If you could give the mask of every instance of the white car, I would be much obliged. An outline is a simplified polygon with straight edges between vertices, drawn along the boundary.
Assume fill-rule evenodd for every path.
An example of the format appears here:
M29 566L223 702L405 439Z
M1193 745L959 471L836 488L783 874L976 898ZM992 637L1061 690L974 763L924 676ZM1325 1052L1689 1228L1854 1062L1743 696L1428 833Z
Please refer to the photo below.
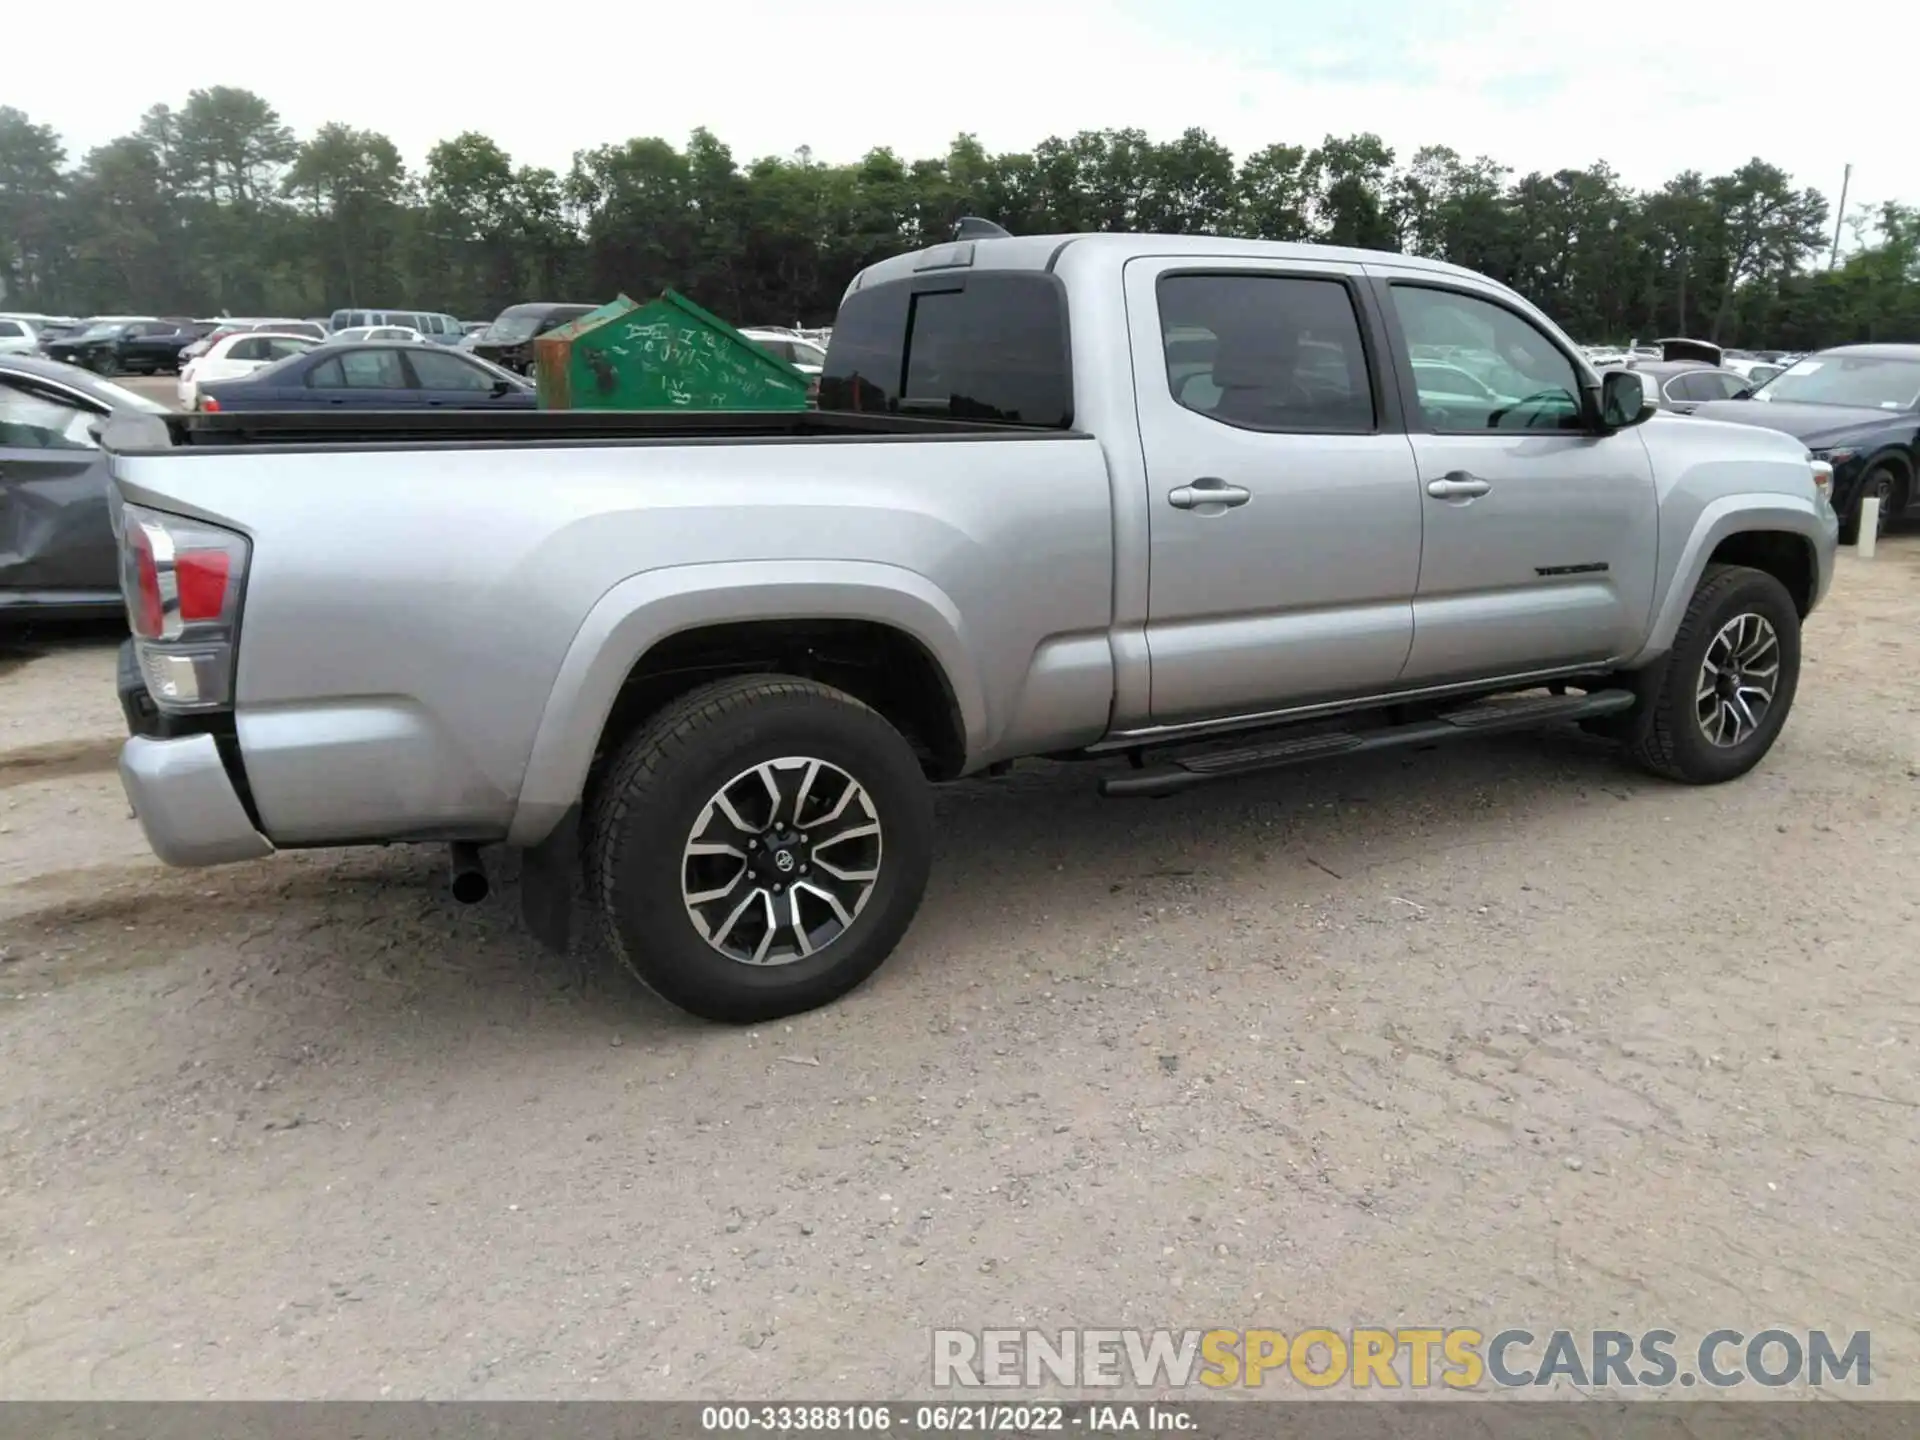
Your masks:
M739 331L742 335L780 359L787 361L812 378L820 377L824 365L825 351L821 346L787 331L765 328L750 328Z
M182 410L191 411L197 407L199 383L237 378L281 359L310 350L322 343L308 336L293 333L243 332L222 337L204 354L187 363L180 372L177 384L178 403Z
M394 341L424 343L426 338L422 332L414 328L401 326L354 326L335 331L329 338L329 342Z
M37 327L27 319L0 315L0 354L37 354L39 350Z

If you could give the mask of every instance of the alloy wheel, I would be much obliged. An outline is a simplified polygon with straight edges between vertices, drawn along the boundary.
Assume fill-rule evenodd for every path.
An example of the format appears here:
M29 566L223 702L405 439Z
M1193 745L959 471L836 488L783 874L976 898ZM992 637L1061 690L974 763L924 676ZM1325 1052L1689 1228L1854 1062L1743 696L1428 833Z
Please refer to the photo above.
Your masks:
M849 930L874 893L882 859L882 825L871 795L845 769L815 757L789 756L754 765L724 784L702 808L688 836L682 860L682 899L695 928L713 949L739 963L763 966L788 964L812 957Z
M1724 623L1706 649L1696 687L1696 717L1702 733L1709 743L1722 749L1741 745L1759 730L1772 706L1780 678L1780 644L1774 626L1760 614L1744 613Z

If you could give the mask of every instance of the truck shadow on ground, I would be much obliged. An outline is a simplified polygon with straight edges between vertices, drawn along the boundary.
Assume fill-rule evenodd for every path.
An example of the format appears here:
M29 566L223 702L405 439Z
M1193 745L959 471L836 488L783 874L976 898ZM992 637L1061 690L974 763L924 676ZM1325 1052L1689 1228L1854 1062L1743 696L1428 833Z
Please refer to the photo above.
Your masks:
M895 956L861 990L827 1011L854 1006L867 1024L897 1012L909 1024L955 962L990 989L1021 987L1030 968L1019 954L1041 926L1057 938L1106 931L1120 906L1259 902L1277 886L1289 896L1326 897L1413 853L1430 856L1567 819L1585 806L1619 804L1667 787L1628 769L1613 749L1570 730L1491 738L1438 752L1372 755L1228 783L1157 801L1107 801L1094 792L1101 766L1034 764L998 781L965 781L939 791L935 874L922 912ZM89 870L83 894L58 875L14 887L28 907L0 923L0 990L24 999L113 974L137 972L172 997L148 1039L163 1046L182 995L224 1017L191 1043L250 1046L268 1029L283 1049L290 1031L332 1048L382 1045L381 1032L464 1034L497 1026L512 1029L514 1050L620 1036L633 1045L686 1043L737 1033L688 1018L651 996L591 938L592 917L576 912L575 931L589 935L567 958L545 952L519 927L517 877L510 855L488 851L495 893L479 906L461 906L448 895L443 850L396 846L385 850L290 853L261 864L198 872L158 871L147 865Z

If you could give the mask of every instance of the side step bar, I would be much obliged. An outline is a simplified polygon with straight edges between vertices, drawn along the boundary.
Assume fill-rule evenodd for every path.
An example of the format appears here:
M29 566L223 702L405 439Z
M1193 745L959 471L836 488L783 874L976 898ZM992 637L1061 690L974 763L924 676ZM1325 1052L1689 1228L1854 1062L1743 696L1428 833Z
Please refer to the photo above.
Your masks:
M1455 709L1423 721L1356 732L1340 732L1274 740L1236 749L1199 753L1128 773L1103 777L1099 793L1110 798L1159 797L1224 778L1276 769L1334 756L1418 745L1622 713L1637 701L1633 691L1609 688L1588 694L1489 700Z

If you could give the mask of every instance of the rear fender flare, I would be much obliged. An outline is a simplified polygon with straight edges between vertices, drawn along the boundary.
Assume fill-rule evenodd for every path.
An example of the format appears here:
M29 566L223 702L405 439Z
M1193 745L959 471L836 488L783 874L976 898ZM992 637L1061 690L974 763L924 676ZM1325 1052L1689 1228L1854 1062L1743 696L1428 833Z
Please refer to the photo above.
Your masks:
M983 688L971 661L965 622L950 596L917 572L882 563L794 560L736 562L667 567L630 577L611 588L587 615L563 659L534 737L507 840L518 847L538 844L580 799L603 728L627 676L649 650L672 635L710 625L789 618L863 620L889 625L917 639L944 673L959 710L967 751L977 754L986 744L987 718Z

